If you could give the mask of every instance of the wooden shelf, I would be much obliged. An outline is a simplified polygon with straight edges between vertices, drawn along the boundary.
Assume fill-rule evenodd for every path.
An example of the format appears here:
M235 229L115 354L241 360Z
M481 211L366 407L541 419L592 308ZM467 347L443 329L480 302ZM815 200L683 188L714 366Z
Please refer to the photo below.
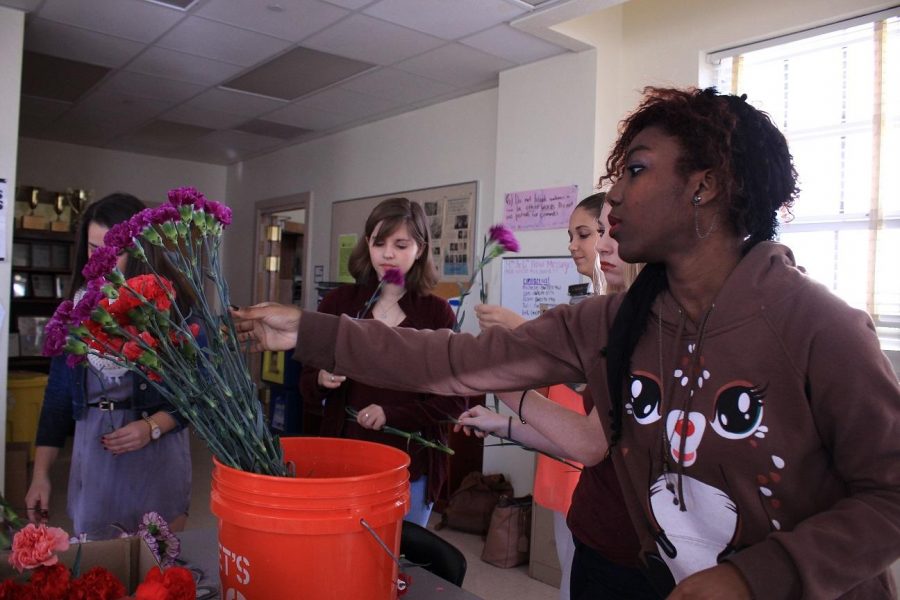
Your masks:
M29 229L21 228L15 228L14 233L14 239L17 241L62 242L74 243L75 239L75 232L59 232L48 230Z

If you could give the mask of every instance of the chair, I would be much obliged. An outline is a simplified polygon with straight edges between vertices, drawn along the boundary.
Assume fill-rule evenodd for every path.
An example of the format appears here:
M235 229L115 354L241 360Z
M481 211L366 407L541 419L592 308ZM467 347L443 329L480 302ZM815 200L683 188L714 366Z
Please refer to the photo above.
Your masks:
M403 520L400 545L400 552L406 560L416 564L447 581L457 586L461 586L467 570L467 561L462 552L450 543L428 529L408 521Z

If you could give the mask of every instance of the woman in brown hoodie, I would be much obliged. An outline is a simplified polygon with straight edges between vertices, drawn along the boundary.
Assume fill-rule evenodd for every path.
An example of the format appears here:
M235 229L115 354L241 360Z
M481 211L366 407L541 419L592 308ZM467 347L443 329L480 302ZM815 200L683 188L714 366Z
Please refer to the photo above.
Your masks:
M607 164L611 231L623 260L648 263L628 293L560 307L511 331L493 327L479 335L408 331L299 311L292 307L258 307L238 312L242 334L261 348L298 348L297 358L327 368L337 363L344 372L379 385L457 394L584 380L599 395L588 418L540 400L519 408L527 422L583 464L597 463L610 450L640 543L644 568L670 599L895 598L889 567L900 555L900 387L867 313L852 308L798 270L788 247L773 242L779 210L790 206L797 193L796 174L785 139L766 115L739 98L709 90L650 89L640 107L626 119ZM362 345L399 349L389 355L354 351Z

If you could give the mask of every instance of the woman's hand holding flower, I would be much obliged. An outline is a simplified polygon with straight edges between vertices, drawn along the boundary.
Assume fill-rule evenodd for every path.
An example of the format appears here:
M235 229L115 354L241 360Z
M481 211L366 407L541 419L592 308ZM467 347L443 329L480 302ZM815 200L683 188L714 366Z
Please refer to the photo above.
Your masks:
M462 413L458 419L458 423L454 425L454 432L458 432L461 430L468 436L474 435L479 438L484 438L491 434L504 437L507 433L509 418L499 414L481 405L476 405Z
M376 404L372 404L359 411L356 418L358 424L366 429L377 430L381 430L386 423L386 416L382 407Z
M525 318L511 310L497 305L480 304L475 306L474 310L481 329L485 329L494 326L499 326L508 329L514 329L526 321Z
M266 302L246 308L232 311L240 342L249 342L251 349L257 351L267 350L274 351L283 351L293 349L297 344L297 338L302 311L297 306Z
M337 375L323 369L319 371L317 380L319 387L329 389L336 389L340 387L343 382L347 380L346 376Z

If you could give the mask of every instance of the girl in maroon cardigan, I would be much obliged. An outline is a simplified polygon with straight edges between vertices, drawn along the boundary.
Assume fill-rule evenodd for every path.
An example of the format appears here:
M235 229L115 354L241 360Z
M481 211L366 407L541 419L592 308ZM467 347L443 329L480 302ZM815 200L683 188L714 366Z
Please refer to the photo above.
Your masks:
M421 329L453 328L456 319L447 301L430 293L437 283L437 272L433 264L428 223L421 205L404 198L391 198L377 205L366 221L364 235L350 255L348 268L357 283L340 287L326 296L318 307L320 312L338 315L345 314L362 319L377 319L389 325ZM303 368L301 390L305 402L324 407L321 435L350 438L381 443L402 449L410 455L411 504L407 519L425 527L431 512L432 504L446 482L447 468L445 454L413 444L409 445L404 438L381 431L385 425L408 431L418 431L427 439L446 442L445 433L440 423L459 414L468 407L464 397L446 397L376 388L348 379L340 374L313 368ZM375 302L369 303L388 269L396 269L403 273L405 281L403 286L385 282ZM346 406L358 411L355 421L347 421Z

